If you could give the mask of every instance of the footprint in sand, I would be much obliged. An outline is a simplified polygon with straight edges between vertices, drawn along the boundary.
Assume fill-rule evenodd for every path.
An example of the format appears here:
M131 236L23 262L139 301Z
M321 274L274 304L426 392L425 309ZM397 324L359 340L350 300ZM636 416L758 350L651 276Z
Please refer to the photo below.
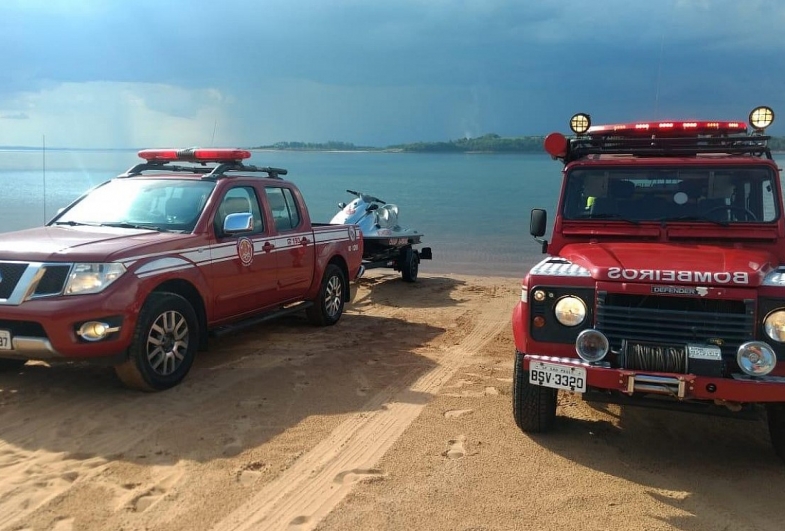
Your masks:
M458 459L464 457L466 453L464 445L464 442L466 438L463 434L455 439L449 441L448 444L449 446L447 451L441 454L449 459Z
M345 484L351 484L370 479L374 479L384 477L383 471L378 469L352 469L340 473L333 479L334 483Z
M247 486L251 485L262 475L262 471L266 466L265 462L258 461L254 461L243 466L238 475L238 480L242 485Z
M471 409L459 409L455 410L449 410L444 413L444 417L449 419L453 418L457 418L470 413L474 411Z
M75 518L60 518L52 528L52 531L71 531L75 528L73 526Z
M295 530L299 529L303 526L309 522L310 518L307 516L298 516L291 521L288 526L288 529Z
M464 379L460 379L456 382L446 387L455 388L457 388L469 385L473 385L475 382L471 380Z
M153 505L165 495L166 491L157 486L150 489L133 499L130 504L131 509L137 512L143 512Z

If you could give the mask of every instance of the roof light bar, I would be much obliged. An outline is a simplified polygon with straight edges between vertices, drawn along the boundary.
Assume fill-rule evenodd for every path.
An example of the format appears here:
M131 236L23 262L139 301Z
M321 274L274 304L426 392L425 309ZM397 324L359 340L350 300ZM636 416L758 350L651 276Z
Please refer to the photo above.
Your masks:
M666 122L649 122L592 126L588 131L589 136L632 136L664 134L668 136L674 136L702 134L733 134L744 133L748 130L745 123L738 121L725 122L709 121L668 121Z
M251 157L251 152L246 150L226 148L191 148L187 149L148 149L139 151L137 156L150 162L165 162L170 161L193 162L227 162L247 159Z

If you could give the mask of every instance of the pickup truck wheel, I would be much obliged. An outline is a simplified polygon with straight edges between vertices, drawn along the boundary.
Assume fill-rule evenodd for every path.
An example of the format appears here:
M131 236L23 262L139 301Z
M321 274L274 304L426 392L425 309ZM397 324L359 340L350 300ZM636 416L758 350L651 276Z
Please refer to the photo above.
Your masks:
M114 368L122 383L131 388L147 391L156 391L170 388L180 383L192 366L198 346L198 321L195 313L189 302L176 293L151 293L141 309L127 360Z
M523 370L523 353L516 350L513 379L513 413L516 424L525 433L542 433L551 430L555 421L558 390L535 385L529 384L529 372Z
M408 247L402 251L401 264L402 279L407 282L414 282L417 280L419 265L419 258L417 253L410 247Z
M13 371L19 369L26 364L26 360L16 359L0 358L0 372L4 372Z
M313 305L306 310L307 317L311 323L321 326L333 325L338 322L342 314L345 300L345 291L347 288L346 280L342 270L337 266L333 264L329 264L325 270L322 280L318 296Z
M766 405L767 417L769 431L771 442L776 454L785 462L785 404L781 403L771 403Z

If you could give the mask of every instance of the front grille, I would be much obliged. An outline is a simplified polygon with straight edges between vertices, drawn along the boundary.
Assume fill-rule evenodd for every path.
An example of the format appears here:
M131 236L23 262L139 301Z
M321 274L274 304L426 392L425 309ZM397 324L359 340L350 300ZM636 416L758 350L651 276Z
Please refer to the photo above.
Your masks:
M42 338L46 338L47 335L43 327L40 323L32 321L2 320L0 318L0 329L10 331L12 336L24 336Z
M71 268L70 264L62 265L46 265L44 274L38 283L35 290L34 295L40 296L47 295L54 295L58 294L62 291Z
M755 324L754 320L755 300L723 300L699 298L673 297L618 294L599 292L597 302L596 327L607 336L613 350L621 350L623 340L673 346L690 343L719 344L724 358L734 359L738 345L753 339Z
M11 295L16 287L17 284L24 273L28 265L27 263L9 262L0 262L0 299L8 299Z

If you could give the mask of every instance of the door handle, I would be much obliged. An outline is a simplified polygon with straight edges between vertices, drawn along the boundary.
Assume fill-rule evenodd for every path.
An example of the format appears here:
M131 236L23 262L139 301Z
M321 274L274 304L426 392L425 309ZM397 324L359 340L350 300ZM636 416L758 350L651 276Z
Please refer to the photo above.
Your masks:
M268 241L266 242L265 242L262 248L263 251L266 252L271 252L274 248L275 246Z
M304 237L303 237L301 241L301 245L303 246L307 246L309 242L308 238Z

